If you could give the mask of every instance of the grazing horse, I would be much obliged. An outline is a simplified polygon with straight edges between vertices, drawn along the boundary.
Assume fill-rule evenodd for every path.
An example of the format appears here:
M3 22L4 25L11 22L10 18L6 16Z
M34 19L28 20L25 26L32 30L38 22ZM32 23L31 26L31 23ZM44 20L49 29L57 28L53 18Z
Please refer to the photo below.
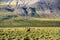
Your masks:
M28 28L27 31L28 33L30 30L30 28Z

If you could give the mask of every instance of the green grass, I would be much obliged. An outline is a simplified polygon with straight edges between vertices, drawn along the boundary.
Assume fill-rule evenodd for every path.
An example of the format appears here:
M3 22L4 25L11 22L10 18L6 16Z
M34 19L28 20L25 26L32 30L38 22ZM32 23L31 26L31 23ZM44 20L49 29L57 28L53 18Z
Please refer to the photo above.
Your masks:
M21 19L19 18L20 19L14 18L10 18L12 19L4 20L5 21L1 20L0 25L2 27L10 27L8 26L13 27L55 27L60 26L60 21L44 21L32 20Z
M60 25L60 21L46 21L40 20L36 20L31 17L27 17L29 16L25 17L27 16L23 17L19 16L20 15L15 15L8 13L4 12L0 12L0 27L59 27Z
M42 28L30 28L30 31L27 32L28 28L0 28L0 40L60 40L60 28L46 28L48 27L44 28L40 27Z

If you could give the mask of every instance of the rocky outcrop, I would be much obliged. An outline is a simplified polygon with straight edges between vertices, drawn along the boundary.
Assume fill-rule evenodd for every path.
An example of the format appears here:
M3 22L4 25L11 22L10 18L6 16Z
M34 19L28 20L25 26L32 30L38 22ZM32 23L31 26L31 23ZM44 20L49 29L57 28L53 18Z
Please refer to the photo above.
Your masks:
M31 1L27 0L29 1L25 0L20 2L18 1L15 8L13 9L7 8L9 9L5 8L4 10L7 10L11 12L17 13L21 15L21 14L24 15L28 15L34 16L39 15L41 17L56 17L60 16L60 0L29 0ZM37 10L38 13L36 13ZM13 1L14 1L15 0L13 0ZM6 0L6 2L7 2L7 1ZM22 2L22 3L21 4L21 2ZM24 2L24 3L23 4L23 2ZM13 3L13 5L14 5L14 4ZM11 5L11 7L12 7L12 6ZM30 13L31 14L29 14L29 13Z

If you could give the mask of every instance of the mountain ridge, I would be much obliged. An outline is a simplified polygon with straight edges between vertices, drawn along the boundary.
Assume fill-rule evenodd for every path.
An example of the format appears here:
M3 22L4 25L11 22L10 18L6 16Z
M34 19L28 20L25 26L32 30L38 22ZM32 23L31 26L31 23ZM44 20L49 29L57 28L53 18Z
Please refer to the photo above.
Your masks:
M26 6L26 7L33 7L33 8L36 8L37 11L39 11L39 14L38 15L40 15L40 16L47 16L47 17L50 16L50 17L53 17L54 16L55 17L55 16L60 16L60 9L59 8L60 8L60 4L59 3L60 1L59 0L33 0L33 1L27 1L27 0L25 0L25 2L23 1L24 2L23 5L24 5L24 8ZM20 8L17 8L20 9ZM13 4L13 5L15 5ZM19 6L19 7L21 7ZM25 3L25 4L24 4Z

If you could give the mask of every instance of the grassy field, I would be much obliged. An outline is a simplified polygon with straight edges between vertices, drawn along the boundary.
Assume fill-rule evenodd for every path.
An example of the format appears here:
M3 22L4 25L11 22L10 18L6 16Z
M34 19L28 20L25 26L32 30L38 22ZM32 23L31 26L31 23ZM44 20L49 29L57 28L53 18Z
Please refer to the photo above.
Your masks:
M4 12L0 12L0 27L60 27L60 19L58 18L40 18L27 16L14 15L11 13Z
M19 28L0 28L0 40L60 40L60 28L58 27L34 27L30 28L32 27L28 28L29 27L21 28L23 27ZM29 31L27 30L30 29Z
M7 12L0 12L0 40L60 40L60 27L59 29L60 25L60 18L40 18L28 16L12 15L14 14Z

